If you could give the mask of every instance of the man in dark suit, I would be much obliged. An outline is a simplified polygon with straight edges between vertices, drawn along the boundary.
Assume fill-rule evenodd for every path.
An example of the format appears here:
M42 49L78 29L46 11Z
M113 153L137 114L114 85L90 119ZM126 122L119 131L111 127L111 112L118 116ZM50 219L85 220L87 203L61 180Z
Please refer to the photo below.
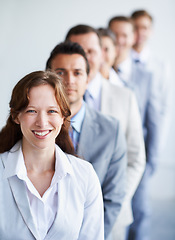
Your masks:
M119 122L114 118L105 116L98 112L88 107L83 100L84 93L87 87L89 70L89 65L84 51L80 45L76 43L66 42L58 45L54 48L46 64L46 68L56 72L63 80L70 105L72 115L71 122L72 128L70 132L77 154L86 160L91 162L99 178L101 184L104 202L105 239L109 239L112 229L120 210L125 194L126 170L127 157L126 156L126 141Z

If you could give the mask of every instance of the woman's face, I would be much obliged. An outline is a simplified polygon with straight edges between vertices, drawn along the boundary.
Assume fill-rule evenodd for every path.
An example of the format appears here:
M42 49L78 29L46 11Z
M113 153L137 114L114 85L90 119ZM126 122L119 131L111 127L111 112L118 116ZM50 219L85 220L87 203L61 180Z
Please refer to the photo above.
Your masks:
M113 42L111 38L106 36L103 36L101 39L103 54L105 63L109 65L111 67L113 66L115 61L116 55L117 54L116 51L116 47Z
M47 149L51 147L53 148L55 144L55 139L58 135L61 129L63 122L63 117L59 106L56 100L55 96L55 92L53 88L49 85L42 85L35 87L31 88L29 94L29 103L26 109L19 114L16 120L16 123L20 124L21 129L23 136L23 148L28 149L32 148L41 149Z

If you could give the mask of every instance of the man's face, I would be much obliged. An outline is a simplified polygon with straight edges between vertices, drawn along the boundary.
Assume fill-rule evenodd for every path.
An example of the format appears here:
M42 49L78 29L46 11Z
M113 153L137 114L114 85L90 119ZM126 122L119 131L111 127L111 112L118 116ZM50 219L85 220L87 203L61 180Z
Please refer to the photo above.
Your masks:
M135 30L135 35L136 39L134 40L136 40L135 45L144 45L147 41L149 38L151 34L152 28L152 24L151 20L147 17L146 16L143 16L139 17L134 20Z
M96 35L97 34L92 32L90 33L75 35L71 35L69 39L70 41L79 43L83 48L86 53L87 57L90 67L90 72L88 80L90 81L91 80L95 77L100 68L100 67L102 60L102 52L98 36Z
M118 54L128 54L130 50L134 43L134 36L133 27L131 23L123 21L113 21L111 24L110 29L115 33L116 37L117 44L118 50Z
M70 105L73 104L81 104L83 97L85 91L87 87L87 79L86 64L85 60L81 55L77 54L58 54L52 61L51 65L51 69L55 71L63 80L68 97Z

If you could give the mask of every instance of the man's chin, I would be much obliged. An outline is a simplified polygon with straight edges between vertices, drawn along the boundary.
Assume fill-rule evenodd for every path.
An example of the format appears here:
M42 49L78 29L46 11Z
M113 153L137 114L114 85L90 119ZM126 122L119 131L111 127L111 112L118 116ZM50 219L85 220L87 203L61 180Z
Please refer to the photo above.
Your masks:
M71 105L75 103L76 101L76 99L72 97L68 96L69 104Z

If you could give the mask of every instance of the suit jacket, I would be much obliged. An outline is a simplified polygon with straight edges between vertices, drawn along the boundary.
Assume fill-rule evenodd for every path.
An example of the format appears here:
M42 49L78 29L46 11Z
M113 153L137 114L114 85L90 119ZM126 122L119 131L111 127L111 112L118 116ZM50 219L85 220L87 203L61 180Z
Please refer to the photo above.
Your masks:
M152 80L154 81L159 92L161 92L162 108L166 117L169 117L169 113L171 105L172 89L172 73L170 65L165 61L164 61L156 56L154 54L146 45L143 50L139 55L141 54L141 60L137 65L142 67L143 69L152 73ZM131 56L133 59L135 62L135 58L134 54L135 50L131 50ZM142 60L143 56L145 60Z
M127 168L127 189L126 194L125 201L120 214L117 221L123 226L126 226L132 222L133 218L131 204L131 200L134 194L142 176L144 171L145 165L145 153L143 135L141 121L138 107L134 93L130 90L123 87L119 87L109 83L106 79L102 79L101 107L101 112L106 115L110 115L116 118L120 121L122 128L126 137L127 145L127 155L128 159Z
M146 160L149 167L150 172L152 172L156 169L157 163L159 160L160 155L159 155L161 148L162 129L164 120L164 112L162 108L162 104L161 97L162 92L157 86L156 82L153 81L151 73L142 69L134 63L132 65L132 73L131 78L126 86L132 89L135 93L139 107L140 112L141 116L144 136L146 153Z
M70 240L84 239L88 240L104 239L104 226L103 203L100 184L97 176L92 166L87 162L70 155L67 155L67 165L69 169L69 173L60 179L58 185L58 208L56 217L53 224L46 235L45 240L72 239ZM0 232L0 239L3 240L35 240L33 239L42 240L34 223L31 211L30 210L30 205L25 182L17 177L16 175L11 174L10 169L14 169L16 166L19 153L19 146L15 145L11 151L0 154ZM93 218L93 215L98 216Z
M161 150L163 146L164 147L167 137L171 120L172 113L173 93L174 86L173 85L172 73L170 65L166 62L159 59L151 52L150 51L147 58L147 62L137 64L142 67L144 70L148 71L152 74L152 78L154 90L154 92L156 88L159 94L160 92L161 110L161 111L163 115L163 123L161 127L161 137L162 141L161 143L162 145Z
M78 148L78 155L82 157L86 160L90 162L93 166L99 178L101 184L103 196L104 204L104 211L105 233L105 238L109 235L115 222L121 208L122 203L125 195L126 173L126 166L127 162L126 151L126 144L125 137L122 131L121 127L119 123L115 118L107 117L96 111L90 108L86 105L85 117L82 126Z

